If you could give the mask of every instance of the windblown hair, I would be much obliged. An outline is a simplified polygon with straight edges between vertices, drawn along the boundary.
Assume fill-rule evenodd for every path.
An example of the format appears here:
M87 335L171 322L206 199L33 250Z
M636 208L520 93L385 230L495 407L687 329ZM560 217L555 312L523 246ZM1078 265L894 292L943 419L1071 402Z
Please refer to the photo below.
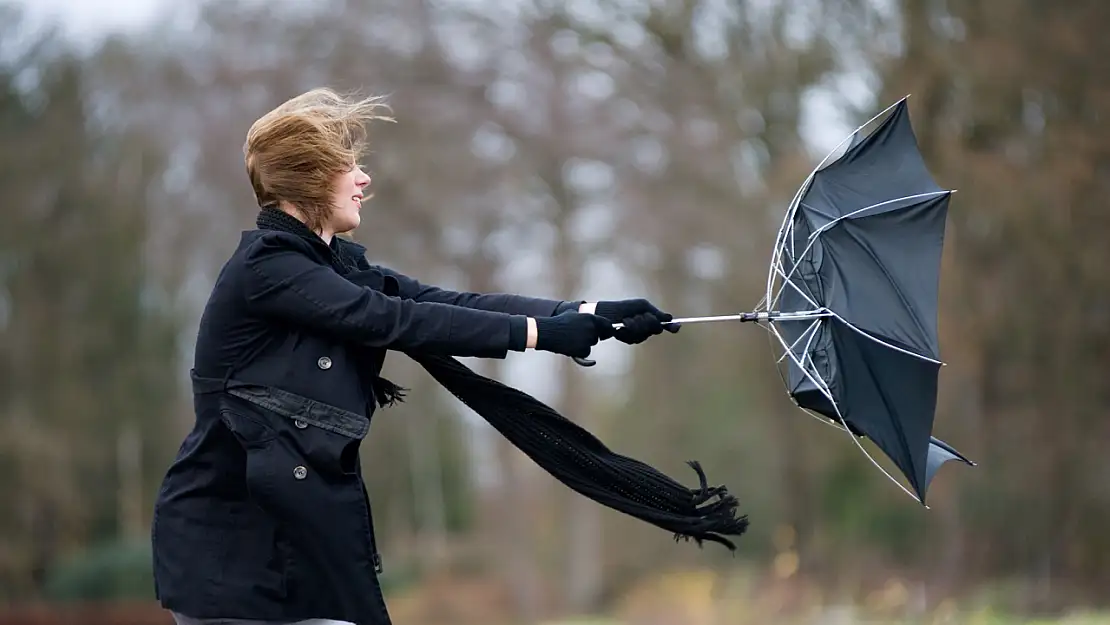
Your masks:
M295 206L301 214L309 228L318 233L332 211L331 198L336 177L355 166L367 144L367 125L374 120L394 121L390 117L379 114L379 110L387 108L379 95L362 98L346 97L326 88L318 88L292 98L258 119L249 129L243 148L246 167L256 199L260 207L275 206L283 200Z

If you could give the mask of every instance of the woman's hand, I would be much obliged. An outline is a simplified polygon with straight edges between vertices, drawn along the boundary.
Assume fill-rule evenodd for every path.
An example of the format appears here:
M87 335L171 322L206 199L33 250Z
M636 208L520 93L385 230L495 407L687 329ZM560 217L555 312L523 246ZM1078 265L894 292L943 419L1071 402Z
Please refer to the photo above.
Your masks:
M589 356L592 347L600 341L614 336L615 331L612 322L601 316L571 311L552 317L528 318L529 344L538 350L551 352L574 357L584 358Z
M607 319L612 323L620 323L624 326L613 335L624 344L638 344L666 330L672 333L677 333L681 326L677 324L667 323L674 319L672 315L661 310L644 298L626 299L627 300L602 301L595 303L586 303L580 306L579 311L584 312L588 311Z

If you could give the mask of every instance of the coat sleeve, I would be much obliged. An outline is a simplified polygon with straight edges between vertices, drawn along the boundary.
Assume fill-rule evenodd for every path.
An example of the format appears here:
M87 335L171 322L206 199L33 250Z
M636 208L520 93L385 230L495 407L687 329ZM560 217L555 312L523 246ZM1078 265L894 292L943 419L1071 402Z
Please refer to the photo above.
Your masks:
M316 262L297 246L302 243L286 241L277 235L258 238L246 251L244 261L246 266L244 290L248 308L259 316L333 336L340 340L393 350L443 354L464 357L504 357L509 350L524 351L527 317L499 312L469 309L435 302L425 302L390 296L376 290L351 283L330 268Z
M552 316L568 310L577 309L583 302L534 297L505 293L482 293L454 291L422 283L415 279L391 269L379 266L375 268L384 274L395 278L399 284L401 297L418 302L432 302L473 309L536 317Z

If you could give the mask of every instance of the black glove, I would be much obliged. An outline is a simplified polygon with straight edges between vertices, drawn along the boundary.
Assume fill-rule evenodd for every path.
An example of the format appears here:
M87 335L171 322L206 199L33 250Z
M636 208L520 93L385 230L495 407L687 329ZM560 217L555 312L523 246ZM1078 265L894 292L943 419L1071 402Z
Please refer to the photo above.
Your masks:
M613 323L601 316L570 311L551 317L535 317L537 329L536 349L574 357L586 358L590 353L592 347L600 341L614 336Z
M674 317L670 314L662 311L645 299L637 298L617 301L601 301L596 304L595 313L615 323L620 323L624 326L615 332L614 336L623 343L630 344L642 343L652 336L658 335L665 329L674 334L680 330L680 324L668 324Z

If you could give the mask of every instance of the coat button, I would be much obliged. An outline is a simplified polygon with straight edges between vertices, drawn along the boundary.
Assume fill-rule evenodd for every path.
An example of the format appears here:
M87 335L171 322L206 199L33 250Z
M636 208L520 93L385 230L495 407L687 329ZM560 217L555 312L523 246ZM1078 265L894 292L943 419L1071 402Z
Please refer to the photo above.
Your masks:
M298 480L303 480L307 475L307 469L303 466L296 466L293 471L294 478Z
M332 365L332 361L329 357L325 356L319 358L317 362L318 367L323 370L329 369Z
M294 420L294 425L299 429L304 429L308 427L308 424L304 421L299 419L295 419L297 420Z

